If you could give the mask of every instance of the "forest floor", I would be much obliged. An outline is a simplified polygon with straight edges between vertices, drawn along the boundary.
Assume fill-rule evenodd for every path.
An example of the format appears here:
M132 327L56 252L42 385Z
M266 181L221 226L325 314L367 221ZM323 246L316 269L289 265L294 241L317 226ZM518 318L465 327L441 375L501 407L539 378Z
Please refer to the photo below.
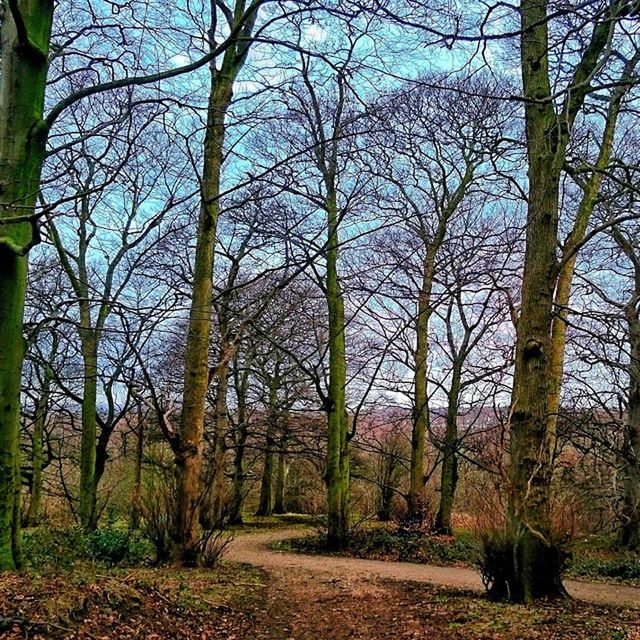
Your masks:
M529 607L491 602L478 593L482 587L479 577L470 569L283 553L268 548L275 541L301 534L302 529L289 527L237 535L221 568L209 570L187 570L168 568L109 569L81 566L52 576L0 574L0 638L10 640L25 638L36 640L134 640L406 640L640 640L640 589L626 586L568 582L573 599Z

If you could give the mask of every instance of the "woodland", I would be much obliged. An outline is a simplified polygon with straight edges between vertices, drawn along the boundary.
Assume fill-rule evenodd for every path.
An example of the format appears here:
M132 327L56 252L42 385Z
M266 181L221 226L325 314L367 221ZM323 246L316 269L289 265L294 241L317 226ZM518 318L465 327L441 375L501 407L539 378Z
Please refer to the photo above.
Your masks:
M178 0L0 0L0 638L226 638L342 640L348 638L640 638L640 204L640 2L636 0Z

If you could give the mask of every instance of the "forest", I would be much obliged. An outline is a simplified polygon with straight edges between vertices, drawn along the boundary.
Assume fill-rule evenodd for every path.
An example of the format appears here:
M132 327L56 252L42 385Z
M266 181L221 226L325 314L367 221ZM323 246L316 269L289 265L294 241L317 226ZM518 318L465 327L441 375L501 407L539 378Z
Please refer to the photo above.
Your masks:
M640 0L101 0L0 0L0 638L325 640L412 639L640 639L640 203Z

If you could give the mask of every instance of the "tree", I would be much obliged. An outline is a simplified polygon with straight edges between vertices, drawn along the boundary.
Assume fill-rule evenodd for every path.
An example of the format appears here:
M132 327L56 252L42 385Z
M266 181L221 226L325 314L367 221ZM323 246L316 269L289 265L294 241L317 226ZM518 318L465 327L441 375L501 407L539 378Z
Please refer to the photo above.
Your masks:
M509 530L511 570L505 584L495 585L496 592L508 593L511 599L530 602L538 598L560 596L564 591L561 581L562 557L553 536L550 514L550 494L555 433L548 427L549 383L553 297L558 275L557 254L560 182L575 121L592 89L594 77L603 66L617 25L627 12L627 2L614 2L602 10L595 8L591 21L593 28L572 70L559 110L555 106L551 80L548 2L536 0L522 0L520 6L521 30L521 60L529 179L526 230L526 243L520 313L517 325L515 368L510 414L510 455Z
M216 51L216 35L218 7L226 20L232 38L224 53L219 69L214 65L210 65L210 88L204 144L200 212L197 225L191 307L187 332L182 409L176 462L178 467L178 497L173 558L188 565L199 563L199 548L200 490L206 396L209 380L209 354L212 325L212 278L217 225L220 207L220 189L226 127L225 122L227 111L232 101L234 83L247 58L258 13L262 0L248 3L244 0L236 0L232 9L223 4L212 5L211 26L209 46L211 54Z
M19 555L18 527L13 526L16 496L18 459L19 403L23 347L22 327L27 276L27 252L38 241L37 218L33 217L45 153L46 129L43 117L47 70L54 4L52 0L21 0L2 3L3 16L0 26L0 39L2 43L0 79L0 281L0 570L15 569Z
M389 156L382 176L389 184L392 201L385 203L390 210L397 208L397 224L390 235L390 249L398 263L398 273L391 282L404 277L416 308L412 321L415 344L413 351L413 420L410 477L408 496L409 517L423 522L426 510L424 461L426 437L429 431L429 404L428 381L429 355L429 325L436 306L435 284L438 278L440 254L457 219L472 215L473 208L486 206L481 193L500 158L506 151L503 138L508 111L499 107L500 88L483 80L449 79L425 76L414 86L409 85L379 107L384 121L381 153ZM401 259L398 255L400 233L407 252ZM454 101L450 97L464 86L466 91ZM414 255L420 256L420 264L413 264ZM390 294L397 299L399 286ZM408 277L401 272L409 269Z

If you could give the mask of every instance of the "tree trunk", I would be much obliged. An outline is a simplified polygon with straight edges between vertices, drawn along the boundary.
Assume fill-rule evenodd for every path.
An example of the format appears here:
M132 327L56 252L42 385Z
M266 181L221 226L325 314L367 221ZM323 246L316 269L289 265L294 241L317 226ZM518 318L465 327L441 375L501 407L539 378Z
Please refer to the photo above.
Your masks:
M623 459L625 463L624 479L623 525L621 533L621 543L624 547L636 551L640 551L640 323L636 312L637 298L632 304L627 306L626 313L629 329L629 338L631 346L631 354L629 366L629 389L627 413L626 436L625 449L623 455ZM637 277L640 283L640 272ZM636 299L640 292L636 291Z
M237 39L225 51L220 70L210 65L211 84L204 144L204 162L201 186L201 203L197 229L191 306L188 324L180 433L176 444L177 490L176 520L172 554L174 561L189 565L198 564L200 536L199 523L201 501L203 497L201 482L205 406L209 375L209 351L212 326L212 283L218 215L226 113L232 100L234 82L247 57L258 12L257 7L248 17L244 15L247 0L235 0L233 14L234 20L245 19ZM212 15L212 32L215 32L216 15Z
M144 422L141 406L138 406L138 412L136 430L136 450L134 472L134 483L132 493L130 528L133 530L139 529L141 511L142 483L142 469L144 449L144 433L145 435Z
M46 423L50 392L53 375L52 362L44 365L42 388L35 410L32 456L31 496L26 519L27 526L34 526L39 522L41 507L43 462L44 428Z
M35 220L28 218L33 212L38 192L46 142L46 128L42 120L54 2L50 0L16 0L14 8L6 5L0 28L0 206L0 219L7 220L28 216L26 222L14 222L0 225L0 570L13 570L19 559L19 527L13 526L19 452L18 443L21 376L24 348L22 329L27 273L27 252L37 240Z
M93 528L95 524L96 500L96 430L98 358L97 357L98 339L91 328L81 328L82 337L83 377L83 391L81 417L82 428L81 441L80 475L78 517L81 526L87 528Z
M541 597L556 597L565 593L561 580L562 554L553 538L551 526L550 499L555 431L549 430L549 418L552 315L553 298L558 274L556 259L558 224L559 186L572 126L590 88L590 81L614 27L612 16L606 15L594 28L592 37L574 70L571 90L567 92L560 115L555 112L549 75L549 48L547 2L543 0L521 0L521 67L525 100L525 118L529 176L526 245L520 315L517 325L515 368L511 402L510 449L509 535L513 569L507 585L497 585L497 592L509 593L511 599L529 602Z
M212 326L212 283L215 241L219 211L219 197L225 127L224 122L226 111L232 99L233 79L224 76L211 69L211 91L208 108L207 130L205 134L204 165L201 189L201 205L197 229L192 296L187 338L181 423L176 461L178 473L178 498L173 556L174 560L189 565L198 564L200 535L199 522L202 496L201 477L206 394L209 380L209 351Z
M425 445L426 434L429 426L429 414L427 380L428 368L428 334L429 320L432 312L431 305L435 259L438 246L433 243L427 243L426 252L423 263L422 281L418 299L418 305L416 321L416 347L414 357L414 399L410 467L410 482L408 496L408 510L407 517L422 522L425 516L426 506L424 467Z
M445 436L442 449L443 458L441 472L441 491L439 507L434 527L436 532L447 535L452 535L452 516L455 493L458 477L458 429L457 424L462 371L461 372L462 363L454 363L451 386L448 396L448 401Z
M583 186L583 194L573 228L566 241L562 253L562 264L558 277L554 298L555 316L553 320L549 369L549 386L548 429L552 438L556 436L558 416L560 408L570 299L579 246L583 241L598 198L603 178L610 161L622 100L632 85L631 78L638 61L638 53L626 63L621 79L624 82L613 90L607 112L604 129L597 159L590 177Z
M327 456L325 478L328 495L328 533L327 544L330 549L339 550L346 544L348 531L349 485L348 423L346 411L346 350L344 302L338 270L339 246L339 223L335 188L330 188L326 201L328 228L326 289L329 329L329 380L326 407L328 418Z
M284 439L282 439L279 449L276 474L275 491L273 513L278 514L282 514L286 513L285 502L285 494L287 470L285 451L284 444Z
M268 516L272 514L272 492L274 459L277 433L279 425L278 399L277 394L279 381L276 374L269 381L269 407L267 421L266 439L259 505L255 515L260 516Z
M216 398L215 415L213 465L213 475L211 489L212 523L220 523L228 504L228 495L225 478L227 445L226 441L228 429L228 399L229 361L230 357L226 349L233 349L233 345L227 345L223 348L222 359L217 369L218 384Z
M232 499L229 519L231 524L241 525L243 523L242 514L242 506L245 498L244 477L244 458L247 436L247 425L246 404L248 380L248 368L240 375L237 369L237 360L234 369L234 381L236 389L238 407L237 408L237 424L235 432L235 448Z

